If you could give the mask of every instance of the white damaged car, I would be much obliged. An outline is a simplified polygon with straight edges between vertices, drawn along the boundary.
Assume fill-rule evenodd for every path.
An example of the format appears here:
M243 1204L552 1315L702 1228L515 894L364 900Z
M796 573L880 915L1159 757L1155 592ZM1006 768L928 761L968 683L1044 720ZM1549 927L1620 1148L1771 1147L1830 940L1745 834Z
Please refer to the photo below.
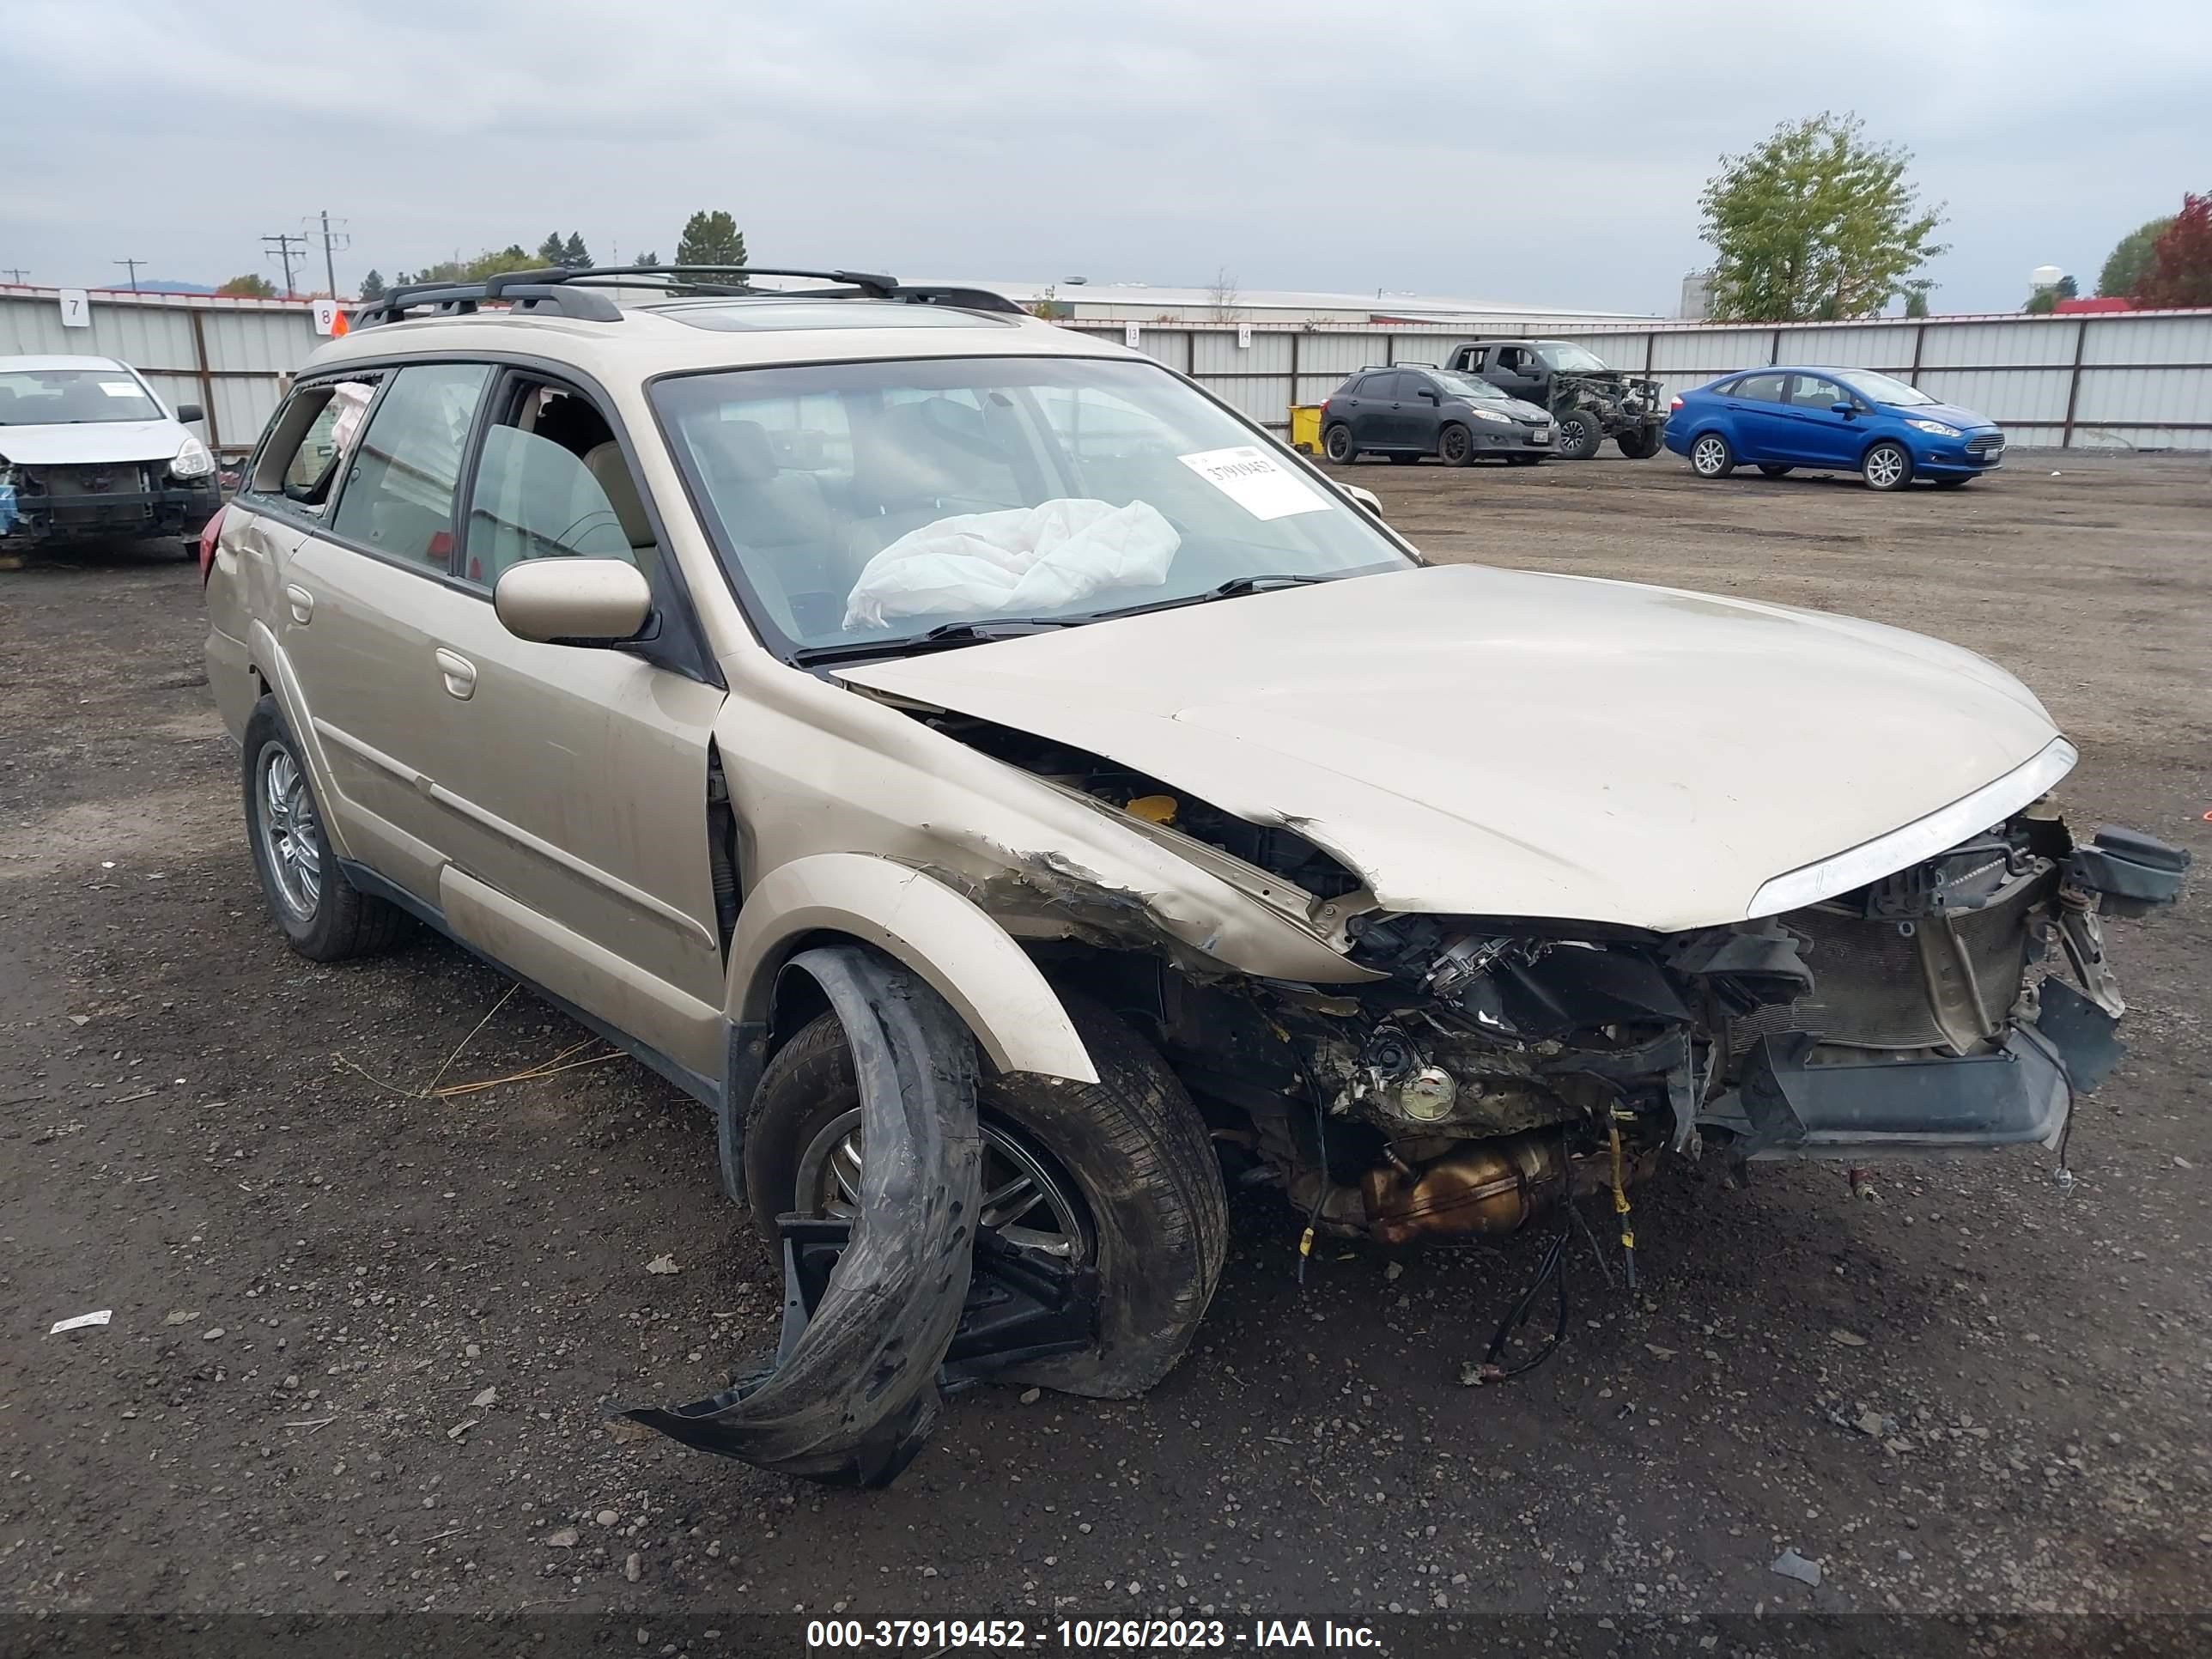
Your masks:
M159 538L176 542L185 554L220 504L216 462L202 439L185 429L204 417L198 404L169 410L140 374L119 361L94 356L0 356L0 556L14 556L88 540Z
M1632 1276L1632 1187L1683 1161L1878 1157L2061 1145L2074 1099L2112 1071L2123 1009L2100 916L2173 898L2187 855L2126 830L2069 831L2053 799L2077 757L2030 690L1975 654L1893 629L1739 599L1467 564L1433 568L1351 492L1182 377L1137 354L1027 318L994 296L836 272L795 293L738 270L544 271L392 295L312 361L261 442L213 550L209 677L241 752L247 831L274 919L297 951L324 960L381 946L411 917L502 965L714 1109L723 1178L775 1254L788 1290L778 1352L691 1404L633 1414L689 1443L824 1481L882 1483L913 1457L949 1389L994 1376L1102 1396L1145 1389L1182 1356L1223 1269L1226 1177L1280 1188L1303 1244L1332 1233L1395 1243L1505 1233L1549 1215L1556 1269L1577 1200L1596 1198ZM1533 1361L1507 1321L1481 1361L1499 1376Z

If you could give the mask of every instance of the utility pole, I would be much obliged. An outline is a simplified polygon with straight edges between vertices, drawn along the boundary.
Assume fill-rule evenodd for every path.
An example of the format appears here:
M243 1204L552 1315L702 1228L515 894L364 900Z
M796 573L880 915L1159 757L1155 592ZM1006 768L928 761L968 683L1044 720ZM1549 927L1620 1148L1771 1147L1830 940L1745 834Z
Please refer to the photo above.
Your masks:
M333 234L327 209L319 212L319 238L325 255L327 292L333 300L337 298L332 256L334 249L342 249L350 246L350 238L342 229ZM346 222L341 219L341 227Z
M293 276L293 262L295 256L305 253L306 237L279 234L262 236L265 250L281 260L284 274L284 291L286 299L296 298Z
M140 265L149 262L125 258L112 262L125 267L128 274L128 284L130 290L135 293L138 291L138 283L136 273Z
M0 268L0 274L4 274L10 285L22 285L27 274L24 268Z

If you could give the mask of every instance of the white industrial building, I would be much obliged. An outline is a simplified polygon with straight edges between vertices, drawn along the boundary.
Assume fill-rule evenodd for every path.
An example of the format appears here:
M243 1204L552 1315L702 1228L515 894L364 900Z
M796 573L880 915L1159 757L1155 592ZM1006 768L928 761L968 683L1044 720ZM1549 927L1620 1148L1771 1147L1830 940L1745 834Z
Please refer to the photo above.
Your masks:
M1412 324L1534 331L1572 325L1624 324L1647 320L1647 313L1540 307L1516 302L1381 290L1370 294L1273 289L1221 292L1211 287L1178 287L1077 279L1002 282L964 278L944 280L1000 294L1027 307L1050 301L1060 320L1080 322L1314 324L1378 325Z

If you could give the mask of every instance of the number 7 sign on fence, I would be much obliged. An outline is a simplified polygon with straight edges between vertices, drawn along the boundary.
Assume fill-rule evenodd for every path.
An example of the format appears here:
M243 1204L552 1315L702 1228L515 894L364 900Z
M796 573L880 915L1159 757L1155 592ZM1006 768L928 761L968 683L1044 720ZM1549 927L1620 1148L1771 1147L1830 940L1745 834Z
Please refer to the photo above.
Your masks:
M81 289L64 289L60 290L58 295L63 323L65 327L90 327L88 292Z

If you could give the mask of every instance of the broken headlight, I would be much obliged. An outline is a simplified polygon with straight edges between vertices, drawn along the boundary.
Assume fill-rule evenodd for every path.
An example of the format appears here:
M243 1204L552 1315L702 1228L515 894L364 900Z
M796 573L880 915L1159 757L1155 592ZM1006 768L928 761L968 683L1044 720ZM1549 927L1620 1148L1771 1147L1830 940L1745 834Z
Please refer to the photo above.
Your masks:
M204 443L196 436L187 435L177 455L169 465L169 472L174 477L184 480L203 478L214 472L216 465L213 456Z

